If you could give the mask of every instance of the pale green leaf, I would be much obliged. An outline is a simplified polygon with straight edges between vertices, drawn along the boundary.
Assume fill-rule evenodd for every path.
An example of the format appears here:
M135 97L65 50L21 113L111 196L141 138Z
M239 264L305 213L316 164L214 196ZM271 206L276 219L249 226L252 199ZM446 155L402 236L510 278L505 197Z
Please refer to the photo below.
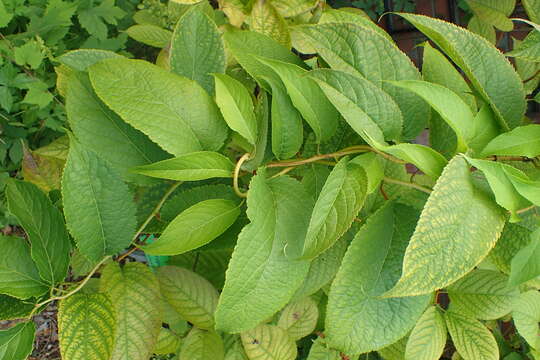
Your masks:
M157 269L157 273L163 297L183 318L201 329L212 329L214 326L214 313L218 299L218 294L214 287L205 279L199 275L188 270L174 266L164 266Z
M307 360L343 360L339 351L328 347L325 342L322 338L318 337L312 345L308 356Z
M318 1L314 0L273 0L272 3L277 10L285 17L292 17L300 15L309 11L313 9L318 5Z
M89 259L96 261L107 255L113 255L129 246L135 231L136 220L135 213L135 207L132 195L128 187L121 179L117 171L91 151L87 150L75 139L71 137L69 154L62 180L62 192L65 218L67 226L74 238L77 246L81 253Z
M230 200L222 199L209 199L201 202L187 209L178 215L167 227L163 232L157 241L143 247L142 250L151 255L174 255L181 254L200 247L208 243L216 238L228 229L236 220L240 213L240 208L238 204Z
M524 156L532 158L540 154L540 125L532 124L518 127L509 132L504 133L491 140L482 151L482 156L495 155Z
M411 333L408 339L405 352L405 360L438 360L440 359L446 345L447 333L445 322L442 314L438 307L434 306L430 306L420 318Z
M484 38L493 45L496 45L497 39L496 31L493 25L482 21L478 16L473 15L469 21L467 25L467 29L472 32Z
M466 0L473 13L482 21L494 26L502 31L511 31L514 27L512 21L508 17L512 11L515 4L515 0ZM504 13L504 3L508 3L512 4L510 13Z
M182 343L179 353L178 360L224 360L224 347L222 339L216 332L199 329L194 327L189 333Z
M89 67L91 81L97 94L110 108L121 116L125 121L146 134L166 151L178 156L186 153L203 150L217 150L221 148L227 135L227 128L216 105L210 96L194 81L178 76L172 75L167 71L145 61L124 59L108 59Z
M505 57L494 47L481 37L457 26L447 22L426 16L407 13L400 13L400 15L410 22L427 36L453 60L464 72L470 80L472 85L485 101L491 105L503 129L512 129L520 124L526 107L525 95L522 83L517 73ZM492 74L497 74L497 78L494 82ZM491 59L488 61L478 61L481 59Z
M251 95L246 88L241 82L226 74L214 74L216 93L216 102L222 113L225 120L230 128L241 135L253 145L256 145L258 134L258 126Z
M505 222L505 214L495 203L473 185L468 164L462 156L456 156L449 163L438 180L424 208L416 229L405 254L401 278L394 288L388 292L386 296L397 296L426 294L451 284L473 269L492 249L500 235Z
M159 333L156 344L152 352L158 355L165 355L175 353L179 347L181 342L181 338L172 331L170 329L162 327Z
M225 281L225 273L232 253L232 249L207 250L203 248L201 251L195 251L175 256L169 258L168 263L170 265L174 265L189 269L195 269L196 273L202 276L218 289L222 289Z
M172 32L168 30L164 29L159 26L148 24L142 25L134 25L125 30L128 35L133 39L144 44L154 47L160 48L164 48L168 46L171 40L172 36Z
M79 71L87 71L88 67L101 61L106 59L115 58L122 58L122 56L111 51L106 50L94 49L76 49L68 52L57 58L58 61L63 64L74 70Z
M58 314L58 331L61 355L63 359L76 360L110 360L113 352L114 344L114 336L116 328L116 319L114 306L108 295L99 293L93 294L86 294L78 293L65 299L60 302Z
M197 7L193 7L182 16L176 26L171 43L170 58L170 64L172 72L197 81L209 94L213 95L214 91L214 81L211 73L225 73L225 53L223 41L215 23L202 11Z
M362 166L349 161L349 158L344 158L336 165L328 177L315 204L311 217L302 251L302 257L312 259L316 257L332 246L347 230L351 225L364 203L366 195L367 185L367 180L366 173Z
M445 318L446 324L457 351L465 360L499 360L499 351L496 340L491 332L478 320L452 312L445 312Z
M507 223L504 228L503 232L494 249L489 254L489 260L496 265L499 270L505 274L509 274L511 269L511 262L514 257L520 250L528 245L531 241L531 236L532 231L523 225L523 221L515 224L513 223Z
M63 281L67 273L69 262L69 254L71 246L69 236L66 229L62 215L45 194L33 184L16 180L11 180L7 182L6 193L9 211L18 219L20 224L25 230L31 245L31 256L36 265L42 279L51 284Z
M241 334L243 346L250 360L295 360L297 356L297 348L294 341L285 330L277 326L263 324L255 328Z
M381 355L384 360L405 360L405 356L406 346L408 339L407 335L397 342L377 351L377 353Z
M457 311L474 317L481 320L495 320L508 314L512 309L512 305L519 293L518 289L508 285L508 277L495 271L477 269L450 286L447 290L452 303L453 311Z
M469 143L470 147L474 152L476 154L480 154L487 144L498 135L500 132L497 120L495 115L492 110L488 104L484 104L475 116L474 121L475 134L473 138Z
M241 232L227 271L225 285L221 294L216 316L217 328L227 332L240 332L252 328L278 311L290 300L296 290L300 286L309 270L309 262L290 259L286 254L300 246L308 225L310 211L312 204L300 183L286 176L269 180L265 179L265 171L259 169L257 175L252 178L247 203L248 207L247 214L251 222Z
M522 0L521 2L525 9L530 20L536 23L540 23L540 1L538 0Z
M517 285L540 276L540 229L538 229L530 235L531 239L529 244L518 251L511 261L510 279L509 280L510 284Z
M289 49L291 45L291 40L287 22L284 19L273 5L273 2L266 0L256 0L253 4L249 20L249 25L251 30L255 31L268 36Z
M540 62L540 32L532 30L520 43L515 45L512 51L505 53L505 56L514 57L521 60L528 61L535 63Z
M430 299L430 295L399 298L381 298L380 296L393 286L401 274L401 266L404 253L418 218L418 211L406 206L388 201L380 210L370 217L358 233L349 247L330 290L328 302L325 333L331 346L347 353L362 353L380 349L397 341L408 333L422 314ZM354 269L363 269L360 274Z
M519 299L515 302L513 312L512 314L515 326L518 332L527 342L530 346L537 350L540 350L540 335L539 337L540 328L539 324L540 320L540 293L535 290L531 290L520 295Z
M249 360L242 346L241 339L239 335L225 335L225 341L224 339L225 347L225 360Z
M282 311L276 325L287 331L288 335L294 340L298 340L312 333L316 327L319 314L317 303L309 297L307 297L289 304Z
M159 282L150 269L146 265L139 263L128 263L121 267L117 262L112 262L105 267L101 273L100 286L100 291L108 294L114 306L116 314L116 330L112 360L147 360L151 355L157 340L161 325L161 300Z
M383 36L389 40L393 41L390 35L374 22L369 17L359 13L342 9L336 9L328 8L324 10L324 11L319 20L318 24L331 23L350 23L367 28L368 29L374 31L380 35ZM354 8L355 11L360 9Z
M419 144L402 143L397 145L385 146L378 145L377 147L381 150L409 163L411 163L418 167L418 168L433 179L437 179L440 175L447 163L446 159L441 154L429 147Z
M354 157L356 158L350 161L355 164L358 164L363 167L366 173L368 182L367 189L367 193L370 194L376 191L384 177L384 169L383 164L378 156L374 152L371 152Z
M26 360L33 350L35 327L33 320L28 322L20 323L6 330L0 331L0 358L4 360Z

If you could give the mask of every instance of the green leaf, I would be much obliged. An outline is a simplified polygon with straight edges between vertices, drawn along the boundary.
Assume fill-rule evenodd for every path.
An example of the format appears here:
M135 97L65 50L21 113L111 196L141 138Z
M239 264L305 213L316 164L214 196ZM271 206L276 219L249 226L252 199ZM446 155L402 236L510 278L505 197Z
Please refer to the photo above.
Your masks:
M540 23L540 4L539 0L521 0L523 6L524 6L528 16L530 20L536 23Z
M31 301L24 301L4 294L0 294L0 320L4 321L9 320L21 318L28 316L34 308L35 304Z
M276 80L269 78L263 78L270 86L272 90L271 116L272 134L272 150L275 156L280 160L293 157L301 148L303 141L303 128L302 119L299 113L294 106L290 98L286 93L286 89L280 79Z
M412 297L384 299L379 297L393 286L401 274L401 262L410 237L414 230L419 213L410 207L392 202L387 202L380 210L368 218L367 222L360 230L349 247L336 277L332 284L329 294L326 321L326 333L328 342L331 346L347 353L362 353L380 349L395 342L407 334L424 311L430 299L429 295ZM354 269L363 269L360 274Z
M315 133L318 142L327 141L336 131L339 114L333 106L328 100L317 84L311 79L305 76L306 70L294 64L259 57L257 59L274 70L279 76L285 86L293 104L299 111Z
M536 63L540 62L540 33L533 30L527 35L523 41L515 45L513 50L504 54L509 57L514 57L521 60L528 61Z
M434 306L430 306L420 318L411 333L408 339L405 352L405 360L437 360L441 358L446 344L447 334L445 322L442 314L438 307Z
M275 8L285 17L292 17L300 15L309 11L313 9L317 6L318 2L314 0L273 0L272 3Z
M7 10L3 2L1 2L0 5L0 28L7 26L12 19L14 15L14 14L8 11Z
M495 271L476 269L447 288L452 305L452 310L475 317L482 320L495 320L508 314L512 309L512 305L519 293L515 287L508 286L508 277Z
M111 359L114 347L114 336L116 328L116 319L114 306L108 295L99 293L91 294L78 293L65 299L60 302L58 315L58 329L61 355L63 359L78 360L107 360Z
M379 149L400 159L413 164L426 174L432 178L437 180L447 163L446 159L441 154L429 147L419 144L402 143L400 144L389 146L377 146Z
M281 313L276 325L287 331L288 335L294 340L298 340L312 333L315 329L319 315L317 304L314 300L309 297L291 303L285 307Z
M430 108L421 98L404 89L396 87L383 80L421 80L421 75L408 57L392 42L375 32L358 25L349 23L330 23L326 24L297 26L296 30L303 39L310 44L333 69L342 71L361 76L370 81L390 95L398 106L403 116L403 131L402 138L407 139L413 139L424 129L430 117Z
M142 25L134 25L126 29L126 33L132 38L137 41L147 45L159 48L164 48L170 45L173 34L171 31L164 29L159 26L154 25L150 24L146 24Z
M540 320L540 293L535 290L530 290L520 295L519 299L516 301L512 315L513 317L514 323L518 332L527 342L530 346L537 350L540 350L540 338L538 335L540 328L539 324Z
M506 130L514 128L520 124L526 107L525 95L522 82L512 66L498 50L482 38L455 25L433 18L407 13L400 13L400 15L410 22L428 37L452 59L464 72L470 80L472 85L485 101L490 104L499 121L502 128ZM497 74L497 78L494 82L492 74ZM479 62L479 58L491 60Z
M325 342L322 338L318 337L312 345L308 356L307 360L341 360L343 359L339 351L332 349L327 346Z
M224 360L224 348L222 338L215 332L211 332L199 329L194 327L189 333L182 343L179 354L179 360Z
M143 185L155 183L152 179L140 175L134 174L129 171L132 167L149 164L166 158L168 154L141 132L135 129L124 121L107 107L97 96L93 90L87 75L83 73L73 73L70 78L66 100L66 109L69 123L74 134L84 147L95 152L99 156L107 161L119 171L124 179Z
M83 28L87 30L90 35L92 35L101 40L106 40L108 35L108 30L106 24L117 25L119 19L121 19L127 14L119 7L115 6L115 0L103 0L96 6L91 6L78 8L77 15L79 22Z
M531 239L530 243L526 246L518 251L512 260L509 283L515 285L534 279L540 275L540 229L538 229L530 235Z
M180 346L181 338L172 331L170 329L162 327L160 330L156 344L152 352L157 355L165 355L175 353Z
M23 45L14 49L13 54L16 64L21 66L28 65L32 69L38 69L42 62L44 57L39 43L34 40L30 40Z
M143 175L153 177L181 181L196 181L219 177L232 177L234 168L234 164L229 159L220 153L208 151L198 151L200 152L187 153L174 158L165 160L150 164L133 168L132 171Z
M269 140L268 136L270 112L270 107L268 99L268 94L263 91L259 94L255 109L255 117L257 121L258 136L251 155L250 159L243 164L243 169L247 171L254 171L260 166L267 156L271 155L270 149L268 149L267 144Z
M213 74L215 80L216 94L216 102L222 113L225 120L230 128L241 135L253 145L257 143L258 130L258 126L251 95L246 88L241 82L226 74Z
M509 132L504 133L491 140L482 151L482 156L495 155L524 156L532 158L540 154L540 125L532 125L520 126Z
M405 254L401 278L394 288L388 292L385 296L406 296L426 294L451 284L472 270L492 249L500 235L505 222L505 214L495 203L474 187L466 160L461 156L456 156L449 163L438 180L424 208L416 229Z
M351 225L364 203L366 195L367 185L367 180L366 173L360 165L350 162L348 158L344 158L335 166L327 179L315 204L311 217L302 252L302 257L312 259L316 257L332 246L347 230Z
M503 7L500 6L501 3L512 3L512 11L515 4L515 0L465 0L474 14L482 21L492 25L503 31L511 31L514 27L512 22L507 15L511 15L503 13Z
M368 17L370 16L365 16L356 12L339 9L326 8L320 18L318 24L331 23L349 23L364 27L368 29L373 31L389 40L393 41L391 36L379 26Z
M470 147L474 152L476 154L480 154L487 144L493 139L500 133L498 124L495 115L491 109L488 104L484 104L475 116L474 121L475 134L473 139L469 143Z
M69 67L74 70L79 71L86 71L91 66L103 60L113 58L122 58L122 56L111 51L106 50L94 49L76 49L78 50L73 50L66 53L57 58L60 63Z
M302 283L309 269L309 262L290 259L286 256L300 246L308 225L311 203L301 184L291 178L284 176L269 180L265 179L266 172L260 168L257 175L252 178L247 201L247 214L251 222L241 232L226 274L226 282L221 294L216 314L217 329L231 333L240 332L254 327L280 310L291 298L296 290Z
M174 255L181 254L200 247L210 242L220 235L234 223L240 214L240 208L237 203L230 200L220 199L209 199L201 202L187 209L178 215L167 227L163 232L157 241L142 248L146 253L153 255Z
M9 211L18 219L20 224L25 230L31 245L31 256L35 263L42 279L51 284L62 281L66 276L69 264L70 240L61 214L44 193L33 184L15 180L10 180L7 185L6 190Z
M100 286L100 291L109 295L116 311L116 329L113 354L111 360L147 360L151 355L157 340L161 324L161 300L159 282L153 273L146 265L139 263L128 263L121 267L118 263L112 262L105 267L101 273Z
M225 345L226 351L225 356L225 360L249 360L244 350L242 345L240 336L236 335L229 335L225 340Z
M283 17L279 13L273 5L273 2L266 0L256 0L253 4L249 20L249 29L268 36L289 49L291 45L291 39L287 23Z
M91 151L87 150L73 138L71 138L69 154L62 180L62 192L65 218L67 226L74 238L78 248L82 254L91 260L97 261L107 255L113 255L129 246L135 231L135 208L132 195L127 186L121 179L117 171Z
M355 157L351 162L359 165L363 167L366 173L368 182L367 189L367 193L370 194L376 191L384 177L384 168L382 163L377 155L373 152L369 152Z
M134 127L143 132L164 149L176 156L191 152L203 150L217 150L221 148L227 135L227 129L217 107L210 96L194 81L178 76L172 75L167 71L145 61L124 59L108 59L94 65L89 68L90 77L95 90L99 97L114 111L120 115L123 119ZM155 116L147 116L150 112Z
M20 323L6 330L0 331L0 358L8 360L25 360L31 353L33 349L35 327L34 322L30 321L28 322Z
M451 312L446 312L445 315L446 324L458 353L466 360L499 360L499 349L496 341L493 335L482 323L475 319Z
M453 129L457 136L457 152L465 152L467 149L467 145L474 135L474 130L473 126L474 120L474 116L469 106L464 102L460 96L448 88L438 84L415 80L404 80L400 81L395 81L391 82L393 85L407 89L415 93L429 103L432 107L449 126Z
M520 250L528 245L531 241L531 236L532 231L526 227L522 226L524 221L516 224L510 223L506 224L502 234L495 247L489 254L489 260L496 265L499 270L505 274L509 274L511 269L511 262L514 257Z
M175 28L171 43L170 58L170 64L172 72L197 81L209 94L214 95L214 82L211 73L225 73L225 54L223 41L215 23L204 13L197 7L193 7L184 14L178 22Z
M295 360L297 356L297 348L293 339L289 336L285 330L277 326L263 324L255 328L241 334L243 346L249 359L254 360Z
M491 24L484 22L477 16L473 15L469 21L467 25L467 29L472 32L486 39L490 43L495 46L497 41L497 36L495 28Z
M405 356L406 346L408 339L407 335L397 342L377 351L377 353L381 355L384 360L405 360Z
M205 279L199 275L188 270L174 266L165 266L158 268L157 272L162 294L165 300L186 320L190 322L195 326L200 328L209 330L214 327L214 313L218 300L218 294L214 287Z

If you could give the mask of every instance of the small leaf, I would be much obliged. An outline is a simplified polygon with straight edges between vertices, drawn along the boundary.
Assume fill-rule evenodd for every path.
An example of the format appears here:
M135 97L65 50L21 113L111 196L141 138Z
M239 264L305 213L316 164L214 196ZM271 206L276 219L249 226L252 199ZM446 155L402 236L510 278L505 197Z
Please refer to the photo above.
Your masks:
M445 315L446 324L458 353L466 360L499 360L499 349L496 341L492 333L478 320L451 312L446 312Z
M539 324L540 320L540 293L535 290L530 290L520 295L519 299L515 303L513 313L512 313L515 326L518 332L527 342L531 347L537 350L540 350L540 338L539 334L540 328Z
M171 40L172 36L172 32L168 30L164 29L159 26L148 24L142 25L134 25L126 29L126 33L132 38L137 41L147 45L159 48L164 48L168 46Z
M538 229L530 235L531 239L530 243L526 246L519 250L513 258L511 263L511 267L509 283L513 285L517 285L540 276L540 229Z
M226 74L214 74L216 93L216 102L222 113L225 120L230 128L241 135L253 145L256 143L258 134L257 125L257 120L255 116L253 102L250 94L246 88L241 82Z
M254 2L250 16L249 26L251 30L261 33L270 37L285 47L290 48L291 44L291 40L287 22L285 20L279 13L273 5L273 2L266 0L258 0Z
M438 180L423 210L419 221L405 254L401 278L394 288L388 292L385 296L406 296L426 294L451 284L472 270L492 249L500 235L505 222L504 213L494 202L474 187L466 160L460 156L456 156L449 163Z
M214 326L214 313L218 299L218 294L214 287L205 279L199 275L185 269L174 266L164 266L158 268L158 278L160 282L161 292L165 300L185 319L201 329L206 329L211 330Z
M486 146L482 152L482 156L495 155L525 156L532 158L540 154L540 125L536 125L532 125L520 126L509 132L504 133L491 140Z
M312 345L308 356L307 360L344 360L339 351L332 349L327 346L325 342L322 338L318 337Z
M33 184L16 180L10 180L7 185L6 190L9 211L18 219L21 226L26 230L31 246L31 255L39 271L40 277L50 284L54 284L63 280L66 276L69 264L69 254L71 246L69 236L66 229L62 215L45 194Z
M196 181L219 177L231 177L234 169L234 164L226 157L220 153L208 151L201 151L181 155L171 159L167 159L159 162L133 168L132 171L141 174L152 177L181 181Z
M440 359L445 347L447 337L445 321L439 309L435 306L430 306L420 318L411 333L407 342L405 353L405 360L436 360Z
M319 313L317 305L314 300L309 297L291 303L284 308L280 315L277 325L286 331L293 340L298 340L310 334L314 331L317 324Z
M447 163L446 159L441 154L429 147L419 144L402 143L397 145L385 146L378 145L377 147L381 150L409 163L411 163L418 167L422 171L434 179L438 179Z
M243 345L247 355L250 359L265 360L295 360L297 355L297 348L293 339L289 336L285 330L277 326L263 324L251 330L242 333L241 336Z
M157 355L165 355L177 352L181 342L181 338L172 331L170 329L162 327L160 330L156 344L152 352Z
M34 184L44 191L47 192L60 189L61 176L65 162L59 159L43 156L29 150L23 146L22 173L23 177L26 181Z
M76 360L110 360L113 351L116 322L114 306L110 299L107 295L99 293L93 294L86 294L78 293L65 299L60 302L58 315L58 329L61 355L63 359Z
M370 152L355 157L350 163L358 164L363 167L366 173L368 182L367 189L367 193L370 194L377 190L380 184L384 177L384 170L383 165L378 156L374 152Z
M26 360L33 350L35 327L34 323L31 321L29 322L20 323L6 330L0 331L0 358L8 360Z
M214 95L214 82L211 73L225 73L225 54L223 41L215 23L202 11L198 7L194 6L185 13L180 19L176 25L171 43L170 58L170 64L172 72L197 81L209 94Z
M209 199L201 202L187 209L178 215L167 227L163 232L157 241L143 247L142 250L151 255L174 255L181 254L200 247L210 242L227 230L236 220L240 213L240 209L237 203L230 200L220 199Z
M222 339L216 332L203 330L193 327L183 342L179 352L179 360L224 360L224 348Z

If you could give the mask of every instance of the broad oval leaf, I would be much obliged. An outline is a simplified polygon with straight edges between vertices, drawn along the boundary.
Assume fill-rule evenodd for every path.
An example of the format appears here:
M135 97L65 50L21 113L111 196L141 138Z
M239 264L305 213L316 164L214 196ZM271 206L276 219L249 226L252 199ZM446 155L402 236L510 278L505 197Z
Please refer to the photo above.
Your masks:
M214 83L211 73L225 73L225 53L223 41L215 23L198 7L194 6L185 13L180 19L177 24L171 41L170 58L170 65L172 72L197 81L209 94L214 95Z
M449 163L438 180L423 210L416 229L405 254L403 265L403 272L399 281L385 296L406 296L426 294L451 284L472 270L492 249L500 235L505 222L505 214L495 203L474 186L467 162L462 156L456 156Z
M214 74L216 90L216 102L222 113L225 120L230 128L241 135L253 145L257 143L258 129L257 120L255 116L252 98L245 86L241 82L226 74Z
M9 180L6 187L6 195L9 211L18 219L20 224L25 230L31 245L31 256L36 265L42 279L51 284L63 281L67 273L69 262L69 254L71 246L69 236L66 229L62 215L45 194L33 184L16 180Z
M30 248L25 239L0 235L0 253L3 254L0 258L0 293L10 295L20 299L23 299L44 294L48 288L48 284L40 278L36 264L32 260L30 253Z
M146 253L153 255L174 255L181 254L200 247L210 242L227 230L236 220L240 213L240 206L234 201L223 199L209 199L192 206L181 213L171 222L163 232L157 241L142 248Z
M302 252L302 257L312 259L316 257L332 246L347 230L351 225L364 203L367 189L367 179L365 171L360 165L350 162L348 158L344 158L336 165L328 177L315 204L311 217Z
M435 306L431 306L422 315L413 329L408 339L405 352L404 360L439 360L445 348L447 336L447 332L444 318L439 309Z
M539 334L540 328L539 324L540 320L540 293L535 290L530 290L520 295L519 299L514 303L513 317L514 323L518 332L527 342L531 347L537 350L540 350L540 338Z
M458 353L466 360L499 360L499 349L496 341L492 333L479 321L473 318L450 312L445 312L445 319L447 327Z
M507 130L514 128L520 124L526 107L525 95L522 83L517 73L505 57L493 46L479 36L450 23L426 16L407 13L398 14L410 22L433 41L463 70L478 93L490 104L498 118L502 128ZM497 74L497 81L493 81L492 74ZM489 59L489 61L479 61L479 59Z
M128 263L121 267L117 262L112 262L102 270L100 282L100 291L108 294L114 306L116 315L116 330L112 360L147 360L151 355L158 338L161 325L161 300L159 282L153 273L146 265L139 263Z
M249 19L249 25L250 29L270 37L285 47L290 48L291 43L291 39L287 23L277 10L273 5L275 3L265 0L256 0L253 4Z
M162 28L162 27L150 24L138 24L131 26L125 30L128 36L139 42L153 47L162 48L169 46L172 36L172 32L168 30Z
M278 320L277 326L278 326L287 331L288 335L294 340L298 340L308 335L314 331L317 324L319 313L317 303L309 297L304 298L289 304L283 309Z
M175 76L157 66L141 60L131 60L122 58L105 60L90 67L89 72L92 84L97 94L105 104L118 114L127 122L137 129L148 135L151 139L171 154L179 156L185 153L203 150L217 150L221 148L227 135L227 128L215 103L202 87L194 81L180 76Z
M0 358L8 360L25 360L32 353L35 334L35 326L33 321L20 323L6 330L0 331Z
M532 125L520 126L507 133L504 133L491 140L482 151L482 156L495 155L525 156L532 158L540 154L540 125Z
M111 51L106 50L94 49L79 49L70 51L57 58L58 61L64 65L74 70L79 71L87 71L88 67L103 60L113 58L122 58L122 56Z
M216 332L204 330L194 327L185 338L181 346L178 356L179 360L224 360L224 347L222 339Z
M416 209L392 202L388 202L372 216L360 230L349 247L336 277L332 284L329 294L326 321L326 333L328 342L331 346L347 353L362 353L380 349L395 342L407 334L424 311L430 299L429 295L388 299L380 298L382 294L393 286L401 274L401 262L410 237L414 230L419 215ZM364 269L359 274L355 269Z
M71 137L69 154L62 180L62 191L64 210L67 226L74 238L78 248L82 254L91 260L99 261L104 256L114 254L129 246L135 231L135 207L132 195L127 186L121 179L116 170L94 153L86 149L75 139Z
M196 181L219 177L232 177L234 168L234 164L225 156L219 153L210 151L199 151L185 154L169 159L146 165L133 168L132 171L143 175L153 177L181 181Z
M290 250L297 248L304 237L308 225L311 203L301 184L291 178L284 176L269 180L265 179L266 172L260 168L258 173L251 181L247 202L247 215L251 222L244 228L240 234L226 273L226 281L220 297L216 315L217 329L231 333L244 331L254 327L277 312L289 301L308 273L309 261L296 260L286 257Z
M211 330L214 326L214 313L218 299L218 294L214 287L205 279L199 275L188 270L175 266L163 266L158 269L157 273L160 284L161 292L164 298L183 318L201 329L206 329Z
M285 330L277 326L263 324L255 328L241 334L242 342L247 355L251 360L295 360L297 356L297 348L294 341Z
M111 358L114 346L114 337L116 325L115 311L114 306L108 295L98 293L92 294L77 293L61 301L59 306L58 317L58 330L61 355L63 359L76 360L110 360Z

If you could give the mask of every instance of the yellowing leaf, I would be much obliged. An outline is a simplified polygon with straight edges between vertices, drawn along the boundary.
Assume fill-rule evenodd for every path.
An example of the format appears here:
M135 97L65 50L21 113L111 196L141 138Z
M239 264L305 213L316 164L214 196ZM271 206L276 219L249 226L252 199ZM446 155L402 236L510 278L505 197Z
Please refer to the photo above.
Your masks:
M447 336L445 322L440 310L435 306L431 306L422 315L413 329L408 339L405 352L404 360L439 360L445 348Z
M253 329L245 332L241 334L243 346L250 360L295 360L297 355L297 349L294 340L288 335L286 331L279 327L271 325L261 325Z
M274 3L267 0L257 0L253 5L250 17L249 25L251 30L267 35L286 47L290 48L291 44L291 40L287 24L285 21L273 5L272 4Z
M280 315L277 325L283 329L286 330L290 337L296 340L298 340L308 335L315 330L319 314L318 307L314 300L309 297L291 303L284 308Z

